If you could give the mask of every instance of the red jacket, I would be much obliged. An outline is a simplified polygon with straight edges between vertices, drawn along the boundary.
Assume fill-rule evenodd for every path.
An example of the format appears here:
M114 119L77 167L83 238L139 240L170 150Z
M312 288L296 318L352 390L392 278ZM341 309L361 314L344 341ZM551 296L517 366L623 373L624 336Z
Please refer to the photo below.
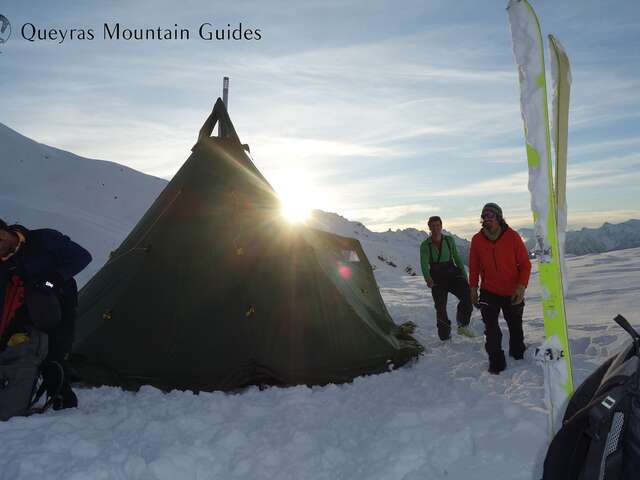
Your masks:
M479 276L482 280L481 289L502 296L511 296L519 283L527 287L531 270L531 265L527 250L519 234L508 226L494 243L488 239L481 231L473 236L470 249L469 271L469 282L471 289L478 286Z

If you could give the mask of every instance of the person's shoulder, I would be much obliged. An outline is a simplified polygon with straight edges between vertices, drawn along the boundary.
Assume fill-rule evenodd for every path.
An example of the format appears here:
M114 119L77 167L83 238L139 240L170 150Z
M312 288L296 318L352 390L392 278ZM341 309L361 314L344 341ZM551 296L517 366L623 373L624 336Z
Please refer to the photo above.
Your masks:
M43 228L39 229L34 229L29 231L30 236L41 237L49 237L54 236L58 237L64 235L60 232L52 228Z
M420 246L421 248L425 248L430 244L432 243L432 238L429 236L422 242Z
M51 243L58 243L65 238L65 235L58 231L52 228L42 228L40 229L36 229L30 230L27 242L33 244L38 244L44 246Z
M504 231L503 235L509 236L510 237L514 239L518 239L521 240L521 236L520 235L516 230L509 226L507 226Z
M479 241L485 239L484 235L483 235L481 230L474 234L471 241L473 242L475 239L475 241Z

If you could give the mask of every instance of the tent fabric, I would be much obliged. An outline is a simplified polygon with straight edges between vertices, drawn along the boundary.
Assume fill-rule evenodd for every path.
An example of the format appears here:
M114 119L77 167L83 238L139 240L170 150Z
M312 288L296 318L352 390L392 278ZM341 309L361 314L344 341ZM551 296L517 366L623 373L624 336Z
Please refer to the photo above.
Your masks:
M242 147L222 102L219 98L186 162L105 265L80 292L77 334L71 362L79 377L87 383L119 385L130 389L146 383L167 389L230 390L253 384L321 384L347 382L360 375L382 372L404 364L422 352L422 345L396 327L385 307L366 256L358 241L298 225L289 225L280 218L278 197ZM217 121L223 125L223 137L209 137Z

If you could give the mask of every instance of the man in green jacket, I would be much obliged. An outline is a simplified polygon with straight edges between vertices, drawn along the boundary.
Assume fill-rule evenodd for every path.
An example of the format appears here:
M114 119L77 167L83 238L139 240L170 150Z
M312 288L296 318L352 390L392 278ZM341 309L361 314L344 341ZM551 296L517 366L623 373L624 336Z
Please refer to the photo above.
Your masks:
M428 221L428 225L431 235L420 245L421 268L427 285L431 290L436 312L438 337L443 341L450 339L451 323L447 314L447 304L448 292L458 297L457 316L458 334L474 338L474 333L469 327L470 319L473 308L471 303L466 271L452 236L442 234L442 219L438 216L431 216Z

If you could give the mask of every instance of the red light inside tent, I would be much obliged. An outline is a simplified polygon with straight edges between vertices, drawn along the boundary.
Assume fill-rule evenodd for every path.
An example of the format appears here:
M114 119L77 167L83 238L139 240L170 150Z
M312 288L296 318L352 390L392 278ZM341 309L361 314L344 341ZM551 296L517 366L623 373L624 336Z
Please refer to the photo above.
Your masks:
M338 270L341 277L346 280L350 279L352 275L352 269L345 265L340 265Z

